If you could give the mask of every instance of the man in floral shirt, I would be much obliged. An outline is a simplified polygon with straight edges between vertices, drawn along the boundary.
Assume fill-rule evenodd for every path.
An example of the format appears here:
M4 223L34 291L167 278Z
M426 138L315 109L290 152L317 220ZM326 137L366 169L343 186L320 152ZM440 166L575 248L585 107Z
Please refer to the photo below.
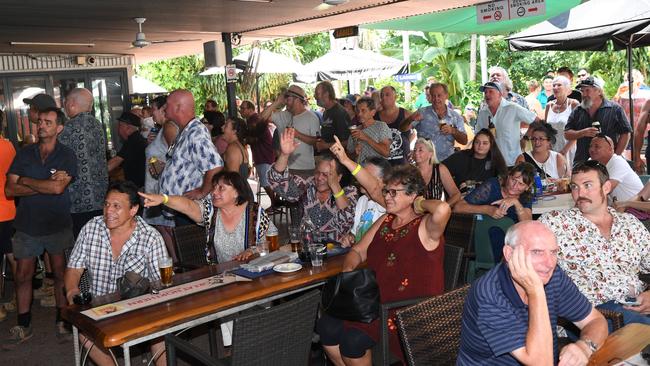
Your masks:
M592 160L575 165L573 170L570 187L576 207L569 209L549 212L539 219L556 234L560 250L558 257L560 266L572 279L583 294L598 308L613 310L624 314L624 323L641 323L650 324L650 292L639 278L639 273L650 273L650 232L632 215L617 212L612 208L607 206L607 196L613 188L605 165ZM625 297L636 297L635 305L630 304Z

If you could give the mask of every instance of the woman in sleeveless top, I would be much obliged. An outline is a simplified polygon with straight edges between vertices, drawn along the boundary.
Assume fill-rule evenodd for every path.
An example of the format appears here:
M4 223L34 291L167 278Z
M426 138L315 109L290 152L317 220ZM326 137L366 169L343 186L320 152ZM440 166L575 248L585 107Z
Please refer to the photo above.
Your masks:
M407 158L410 152L410 142L411 130L401 132L399 127L402 121L412 114L403 108L397 106L396 101L396 90L391 86L385 86L380 90L381 108L375 115L373 119L385 122L394 134L393 143L391 146L391 156L388 158L392 165L398 165L404 162Z
M245 179L248 179L250 167L247 151L244 146L244 130L246 127L245 121L238 117L232 117L227 120L223 128L223 138L229 143L224 154L224 160L225 164L224 168L226 171L237 172Z
M436 157L435 148L431 141L423 138L418 138L412 155L416 165L425 183L424 197L427 199L446 200L449 205L453 207L454 204L459 201L461 197L460 192L455 184L447 167L443 164L439 164Z
M386 203L386 214L376 221L359 243L355 245L347 255L343 267L343 271L352 271L364 262L375 272L383 303L441 294L444 290L444 274L443 270L444 242L443 233L451 212L449 205L439 200L425 200L422 196L424 189L424 183L417 169L411 166L398 166L388 173L384 179L385 186L383 190ZM317 329L329 359L336 365L371 365L372 360L371 349L378 340L380 328L379 319L368 324L364 323L340 320L325 314L318 322ZM389 315L388 325L391 353L404 360L399 341L393 311Z
M561 154L551 150L556 138L558 131L548 124L544 123L536 123L531 125L532 131L531 140L533 148L531 152L525 152L517 158L516 163L527 162L533 165L542 179L552 178L557 179L570 176L570 168L567 164L565 157Z
M266 235L266 231L270 225L270 221L264 210L258 210L249 187L243 178L236 172L221 171L214 176L212 180L213 188L212 193L199 200L191 200L182 196L166 196L158 194L151 194L139 193L144 199L144 207L151 207L163 204L172 209L184 214L200 225L206 227L206 243L210 243L210 257L220 262L235 260L246 260L255 253L249 248ZM255 230L259 221L259 231Z
M569 79L564 76L560 75L553 80L553 92L556 99L547 103L545 114L545 121L559 132L552 149L553 150L562 154L567 160L568 166L572 166L573 158L575 154L576 144L575 140L566 140L563 133L569 117L572 112L579 104L577 100L567 97L571 92L571 87Z

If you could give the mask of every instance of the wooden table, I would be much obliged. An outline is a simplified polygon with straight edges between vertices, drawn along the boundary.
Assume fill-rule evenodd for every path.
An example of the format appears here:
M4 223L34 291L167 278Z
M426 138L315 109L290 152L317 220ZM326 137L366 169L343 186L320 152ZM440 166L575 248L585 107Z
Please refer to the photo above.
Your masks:
M272 274L255 279L250 282L240 282L197 293L119 315L103 320L95 321L80 312L89 308L73 305L63 308L62 317L73 325L76 365L79 366L81 355L78 338L78 332L82 333L104 349L119 346L123 348L125 365L130 366L129 347L174 332L212 321L258 305L321 285L328 278L337 274L341 271L345 254L325 260L323 267L313 268L308 264L304 264L301 270L291 274ZM174 283L184 283L217 274L237 265L237 263L226 263L222 265L209 266L174 276Z
M549 212L553 210L560 210L574 207L574 202L572 197L570 193L565 193L563 194L559 194L543 196L539 198L537 202L532 204L532 215L540 215Z
M597 366L600 365L613 365L633 356L641 351L644 347L650 343L650 325L635 323L627 325L608 336L603 346L593 354L589 361L589 365Z

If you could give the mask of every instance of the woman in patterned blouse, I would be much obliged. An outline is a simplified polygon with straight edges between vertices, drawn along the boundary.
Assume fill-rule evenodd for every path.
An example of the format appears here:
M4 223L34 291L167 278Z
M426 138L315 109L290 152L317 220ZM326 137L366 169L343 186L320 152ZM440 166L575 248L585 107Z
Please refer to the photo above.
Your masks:
M299 143L294 140L294 128L287 128L281 136L280 143L280 155L268 173L269 182L273 190L281 197L289 202L297 202L303 207L303 218L309 217L317 229L314 234L314 242L339 241L343 235L348 233L353 225L355 209L357 198L357 189L351 186L341 187L340 183L344 169L331 154L324 154L317 157L314 176L306 179L289 172L288 165L289 158L294 152Z

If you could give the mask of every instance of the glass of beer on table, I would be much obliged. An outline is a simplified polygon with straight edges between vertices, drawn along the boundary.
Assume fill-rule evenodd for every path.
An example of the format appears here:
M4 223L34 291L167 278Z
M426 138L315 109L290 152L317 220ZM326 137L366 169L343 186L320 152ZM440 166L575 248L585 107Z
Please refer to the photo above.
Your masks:
M173 261L171 257L167 256L161 256L159 260L158 264L160 272L161 284L162 286L167 287L172 285L173 267Z
M292 252L299 252L301 245L301 241L300 230L298 226L294 225L292 225L289 229L289 240L291 247Z
M266 239L269 243L269 251L271 252L275 251L279 249L279 232L277 228L273 225L271 225L267 231L266 235Z

